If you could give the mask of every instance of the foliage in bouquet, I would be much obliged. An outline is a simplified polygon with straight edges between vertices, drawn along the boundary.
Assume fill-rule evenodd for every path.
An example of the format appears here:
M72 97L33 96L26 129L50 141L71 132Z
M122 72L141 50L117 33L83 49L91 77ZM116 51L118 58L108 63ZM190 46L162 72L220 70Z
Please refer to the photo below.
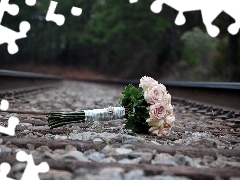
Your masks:
M139 88L136 88L132 85L128 85L122 93L124 97L120 99L120 104L124 107L126 112L125 117L127 121L125 128L133 130L135 132L146 132L148 131L155 135L160 136L163 134L165 135L169 135L172 126L175 120L175 117L173 113L173 107L171 104L171 95L167 92L166 87L162 84L160 84L151 77L144 76L140 80Z
M131 85L126 86L124 91L121 93L125 96L124 97L120 99L120 105L124 107L125 109L125 117L127 120L127 122L125 128L133 130L135 132L148 132L149 127L146 121L146 120L149 116L149 104L145 101L144 97L144 93L142 88L141 87L137 88L130 84Z

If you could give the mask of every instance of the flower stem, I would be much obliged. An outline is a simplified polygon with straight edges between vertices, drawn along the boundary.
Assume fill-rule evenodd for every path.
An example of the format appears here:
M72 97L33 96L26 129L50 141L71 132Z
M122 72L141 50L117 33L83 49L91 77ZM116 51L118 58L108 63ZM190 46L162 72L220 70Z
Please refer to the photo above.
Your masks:
M67 124L74 123L81 123L85 122L85 115L84 111L80 111L82 112L52 112L47 115L47 120L49 125L51 129L54 128L56 128Z

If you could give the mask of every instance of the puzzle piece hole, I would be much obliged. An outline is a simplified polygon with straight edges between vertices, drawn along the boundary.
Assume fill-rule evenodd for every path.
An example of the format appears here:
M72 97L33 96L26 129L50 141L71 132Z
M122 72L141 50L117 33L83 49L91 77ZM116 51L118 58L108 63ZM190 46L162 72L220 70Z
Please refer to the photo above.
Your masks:
M13 16L16 16L19 12L19 6L15 5L8 5L8 7L7 12Z
M77 7L72 7L71 11L72 15L76 16L80 16L82 13L82 9Z
M160 13L162 9L162 3L159 1L157 0L152 3L150 8L152 12L156 13Z
M25 3L29 6L34 6L36 4L36 0L25 0Z
M175 23L177 25L181 25L185 24L186 21L185 17L182 12L179 12L179 13L176 18Z
M231 24L228 28L228 32L233 35L236 35L238 33L239 29L239 25L235 23L233 24Z
M65 21L65 17L63 15L59 14L55 14L55 10L57 6L58 2L52 1L51 0L50 5L46 16L46 20L48 21L52 21L54 22L59 26L63 25Z
M8 47L8 51L10 54L14 54L18 52L19 48L18 47L15 43L14 41L13 43L9 44Z
M130 3L134 3L138 2L138 0L130 0Z
M1 163L0 166L0 177L6 177L9 172L10 172L11 166L7 163Z
M25 21L24 21L22 22L21 22L19 27L20 31L21 32L25 34L26 33L30 30L31 27L29 23Z
M8 110L9 106L9 102L8 101L3 99L2 101L1 99L1 102L0 109L4 111Z

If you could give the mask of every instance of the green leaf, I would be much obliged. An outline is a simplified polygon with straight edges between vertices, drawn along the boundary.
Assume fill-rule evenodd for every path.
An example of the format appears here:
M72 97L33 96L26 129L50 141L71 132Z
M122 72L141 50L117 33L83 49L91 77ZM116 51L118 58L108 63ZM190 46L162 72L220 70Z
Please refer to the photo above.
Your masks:
M131 116L130 114L127 122L125 126L126 129L131 129L131 130L135 129L135 125L134 120L135 118L133 114L131 114Z
M137 88L131 84L127 86L126 86L124 91L122 92L123 96L119 101L120 105L121 105L125 108L126 114L125 113L125 118L127 118L126 126L125 127L126 129L130 129L135 132L148 132L149 127L147 123L146 124L146 119L149 118L149 104L145 101L144 97L144 93L142 88L141 87Z

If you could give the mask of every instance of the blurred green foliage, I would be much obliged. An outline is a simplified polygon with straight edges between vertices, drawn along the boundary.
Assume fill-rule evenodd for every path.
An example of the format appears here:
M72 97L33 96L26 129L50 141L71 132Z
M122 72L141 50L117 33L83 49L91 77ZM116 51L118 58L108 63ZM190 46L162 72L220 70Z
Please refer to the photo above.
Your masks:
M18 15L14 17L5 12L2 24L3 25L19 32L19 23L24 20L31 24L31 29L28 33L28 37L17 41L19 48L19 52L14 55L9 55L7 51L7 45L0 45L0 67L9 67L15 63L24 64L30 63L39 64L52 64L65 67L67 66L86 67L106 75L123 78L139 78L144 75L165 79L182 80L213 80L240 81L240 68L238 48L239 36L231 37L226 31L222 31L229 25L228 16L222 16L215 21L221 27L221 33L218 38L211 38L206 32L201 20L201 14L198 12L185 13L187 21L186 24L180 27L174 24L177 12L164 4L161 14L154 14L150 9L150 5L155 0L142 0L137 3L130 4L128 0L74 0L70 1L56 0L58 3L55 13L63 14L66 18L64 26L58 26L53 22L47 22L45 19L50 2L50 0L45 0L37 1L36 5L32 7L27 7L24 1L14 0L9 1L20 6L20 11ZM81 16L77 17L73 16L70 11L73 6L80 7L83 11ZM186 62L186 66L181 68L182 61ZM186 76L181 76L184 72ZM196 75L190 76L191 73Z
M199 27L194 27L193 30L185 32L182 36L181 38L184 42L183 53L183 58L187 61L188 65L192 67L202 64L204 64L205 67L208 62L211 62L211 60L216 50L216 43L217 39L210 37L207 33L202 31Z

